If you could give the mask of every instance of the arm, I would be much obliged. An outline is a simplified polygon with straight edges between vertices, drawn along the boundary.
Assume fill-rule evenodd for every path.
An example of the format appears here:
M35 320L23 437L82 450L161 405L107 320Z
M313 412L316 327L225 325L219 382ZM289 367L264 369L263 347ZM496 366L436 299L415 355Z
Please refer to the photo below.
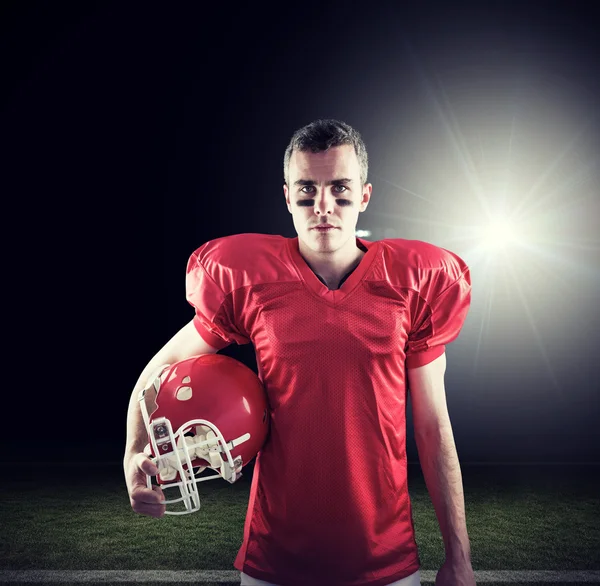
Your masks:
M123 462L126 482L132 507L136 512L152 516L163 516L165 507L158 502L165 499L162 492L157 486L154 491L147 488L146 481L146 474L156 474L157 469L148 457L142 453L148 441L147 431L144 424L138 400L139 392L153 382L151 378L161 366L174 363L189 357L201 354L216 353L217 349L210 346L204 341L195 328L191 320L169 340L148 363L142 372L131 394L127 416L127 432L125 452ZM156 406L148 405L148 409L151 413Z
M446 357L443 353L439 358L424 366L407 370L412 407L415 436L421 467L440 527L444 543L446 556L446 565L453 567L458 572L446 583L459 584L475 584L471 569L469 540L467 532L463 489L461 472L446 402L444 383L444 377L446 366Z

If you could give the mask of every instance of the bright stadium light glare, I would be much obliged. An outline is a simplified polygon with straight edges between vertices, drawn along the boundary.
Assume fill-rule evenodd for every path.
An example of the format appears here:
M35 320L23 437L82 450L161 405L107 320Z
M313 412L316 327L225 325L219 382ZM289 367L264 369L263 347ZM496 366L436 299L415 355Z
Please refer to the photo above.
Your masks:
M355 236L358 237L363 238L367 238L371 236L371 231L369 230L359 229L355 231Z
M517 234L512 222L504 218L495 220L484 229L482 234L484 246L490 251L496 251L502 249L504 249L517 242Z
M594 127L590 118L557 100L558 92L536 91L535 85L523 89L516 101L513 85L506 86L505 100L499 97L500 78L468 88L459 83L448 87L442 76L429 79L419 68L425 92L427 110L411 124L402 125L401 150L385 171L371 173L381 184L382 198L393 198L391 207L380 210L370 207L366 217L378 217L386 226L384 235L393 230L402 238L427 241L458 254L469 267L473 283L473 310L471 314L475 371L507 344L530 344L518 357L543 364L547 382L563 397L564 391L555 367L564 357L563 347L554 341L563 338L572 323L571 336L576 337L576 324L585 324L598 313L592 297L600 282L600 243L597 227L600 206L597 194L597 154L592 139ZM426 116L435 112L439 122L436 131L417 122Z

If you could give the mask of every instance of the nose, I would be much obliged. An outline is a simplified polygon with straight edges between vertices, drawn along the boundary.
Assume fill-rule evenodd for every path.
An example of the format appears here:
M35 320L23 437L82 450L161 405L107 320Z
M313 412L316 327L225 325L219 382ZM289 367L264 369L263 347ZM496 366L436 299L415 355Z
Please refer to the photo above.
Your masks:
M315 212L318 216L325 215L331 215L333 212L335 201L335 199L332 194L328 194L327 188L321 188L319 193L315 197L315 203L314 208Z

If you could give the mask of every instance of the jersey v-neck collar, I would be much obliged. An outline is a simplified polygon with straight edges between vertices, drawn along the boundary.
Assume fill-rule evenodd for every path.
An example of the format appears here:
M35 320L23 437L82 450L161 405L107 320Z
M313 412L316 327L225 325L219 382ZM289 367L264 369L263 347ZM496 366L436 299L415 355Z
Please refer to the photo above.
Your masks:
M341 285L338 289L330 290L313 271L300 253L299 248L298 237L287 239L288 248L292 261L306 286L314 293L318 296L332 303L338 303L343 299L355 288L367 271L375 258L376 254L377 242L372 242L356 237L357 247L366 249L366 252L356 267L342 279Z

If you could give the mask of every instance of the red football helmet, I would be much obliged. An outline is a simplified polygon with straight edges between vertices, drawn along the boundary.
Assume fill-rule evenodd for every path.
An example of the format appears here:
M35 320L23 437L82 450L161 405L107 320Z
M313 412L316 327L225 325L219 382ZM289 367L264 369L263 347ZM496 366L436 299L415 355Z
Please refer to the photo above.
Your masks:
M144 396L150 387L141 391L139 397L140 406L149 436L149 442L145 451L158 467L157 482L163 489L179 487L181 498L166 500L166 504L183 502L185 511L166 510L166 514L184 514L197 511L200 507L197 483L221 477L233 484L241 475L241 469L253 459L264 444L268 430L268 414L265 390L257 375L242 363L225 355L202 354L160 368L153 383L156 394L157 409L149 416ZM198 477L207 468L215 470L218 474ZM151 488L151 476L147 485Z

